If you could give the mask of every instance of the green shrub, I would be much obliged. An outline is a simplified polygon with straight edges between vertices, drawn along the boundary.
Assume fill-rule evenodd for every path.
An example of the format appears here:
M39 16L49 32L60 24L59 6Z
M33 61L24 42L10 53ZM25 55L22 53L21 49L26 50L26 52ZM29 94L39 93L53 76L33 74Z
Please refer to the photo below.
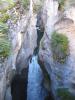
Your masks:
M13 0L6 0L9 4L13 5L14 4Z
M29 4L29 0L21 0L21 2L25 9L27 9Z
M10 17L7 12L9 10L13 8L13 7L17 4L12 1L14 0L0 0L0 5L2 8L0 10L0 57L3 57L4 58L9 56L10 52L10 47L11 49L10 42L8 36L8 26L5 24L6 22ZM4 8L3 6L5 2L7 4Z
M6 33L8 30L8 26L5 24L1 22L0 23L0 33Z
M13 2L13 0L7 0L3 1L1 0L0 3L0 5L3 5L4 2L8 2L8 6L5 7L1 9L0 10L1 13L5 13L9 10L16 6L16 2Z
M14 3L13 0L0 0L0 4L6 3L5 2L9 4L13 4Z
M39 12L42 7L42 5L40 4L38 5L34 5L33 10L33 12L37 13L38 12Z
M59 34L55 32L52 34L51 41L51 47L53 55L53 59L61 63L64 63L66 60L66 58L68 54L68 38L62 34Z
M75 100L75 96L71 93L69 92L67 88L58 88L57 91L57 95L60 99L61 100Z
M5 13L6 14L2 14L2 16L0 18L0 22L5 22L3 23L7 22L7 20L11 17L9 15Z
M0 57L5 57L9 56L10 52L9 54L10 50L10 41L9 43L8 39L3 38L1 39L0 37Z
M10 43L7 32L8 28L6 24L0 22L0 57L5 57L9 56L10 52Z
M58 0L59 4L59 10L63 10L62 11L64 10L65 1L67 0Z

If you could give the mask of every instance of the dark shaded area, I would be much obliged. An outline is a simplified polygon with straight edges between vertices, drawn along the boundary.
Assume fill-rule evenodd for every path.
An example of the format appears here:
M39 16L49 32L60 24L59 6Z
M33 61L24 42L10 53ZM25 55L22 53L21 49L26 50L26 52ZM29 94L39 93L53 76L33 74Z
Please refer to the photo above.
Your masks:
M39 51L40 42L43 36L44 32L41 32L41 30L37 29L37 46L34 51L34 55L37 55Z
M16 74L13 79L11 84L11 88L12 100L27 100L27 86L28 74L28 70L27 69L23 69L21 73L22 74Z
M36 25L37 31L37 46L34 51L34 55L37 55L39 51L40 42L44 34L44 28L43 21L41 17L42 12L40 11L37 16L37 21Z
M41 59L38 59L38 63L40 66L42 70L44 77L47 81L49 83L49 87L51 84L51 80L49 75L45 67L43 62L41 61L39 60ZM49 90L50 92L50 89Z
M45 99L46 100L54 100L53 95L50 91L49 94Z
M42 32L42 31L37 29L37 36L38 34L37 41L37 46L41 45L40 44L40 42L44 34L44 32Z
M42 12L40 11L37 16L37 25L36 23L37 31L37 46L34 51L34 55L37 55L39 51L40 42L44 34L44 26L43 21L41 16L42 14ZM47 71L46 70L43 62L38 59L38 63L40 66L43 72L44 77L44 81L48 82L49 86L50 86L51 82L51 80L49 76ZM45 100L54 100L52 92L49 90L51 89L47 90L48 92L48 96L46 96ZM42 83L42 85L43 85L43 84ZM49 88L50 88L50 87L49 87Z

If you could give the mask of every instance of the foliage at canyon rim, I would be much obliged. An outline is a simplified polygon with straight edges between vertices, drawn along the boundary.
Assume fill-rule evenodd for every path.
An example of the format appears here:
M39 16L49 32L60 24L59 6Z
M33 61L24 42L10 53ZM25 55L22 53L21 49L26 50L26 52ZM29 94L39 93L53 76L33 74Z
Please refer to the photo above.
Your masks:
M5 57L9 56L10 52L10 41L9 41L7 32L8 28L6 24L0 22L0 57Z
M64 9L64 7L66 0L58 0L59 4L59 10L63 11Z
M66 88L58 88L57 91L57 96L62 100L75 100L75 96L69 92L70 91Z
M16 3L12 1L14 0L9 0L5 1L7 0L2 1L4 0L0 0L0 5L4 6L3 5L4 2L8 3L8 5L0 9L0 13L5 13L9 10L13 8L16 4Z
M6 12L4 15L3 13L1 17L0 18L0 22L4 22L3 23L7 22L7 21L10 17Z
M42 5L40 4L36 4L35 6L34 4L33 10L35 13L39 12L42 7Z
M30 2L28 1L30 0L22 0L21 3L25 9L27 9Z
M53 59L61 63L65 63L67 55L68 55L68 38L62 34L60 34L56 32L55 31L52 35L51 40L51 47L53 55Z
M4 1L0 0L0 4L1 6L4 2L8 2L9 5L0 9L0 57L3 57L4 58L9 56L10 54L10 47L11 49L10 42L8 36L8 26L6 24L7 21L10 17L8 13L6 12L9 10L13 8L15 4L14 4L12 0L10 0Z
M42 6L43 2L42 4L43 0L41 0L40 3L38 3L34 4L33 8L33 12L36 13L38 13L42 8Z

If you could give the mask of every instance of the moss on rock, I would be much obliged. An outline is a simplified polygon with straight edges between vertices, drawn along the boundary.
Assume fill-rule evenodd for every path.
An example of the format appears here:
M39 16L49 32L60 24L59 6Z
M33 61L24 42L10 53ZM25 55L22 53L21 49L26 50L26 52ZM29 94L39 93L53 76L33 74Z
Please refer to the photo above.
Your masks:
M0 22L0 33L6 33L8 30L8 26L4 23Z
M66 0L58 0L59 4L59 10L63 11L64 9L65 4Z
M10 43L7 32L8 28L6 24L0 22L0 57L4 57L4 58L8 56L9 56L10 52Z
M51 47L53 55L53 59L61 63L65 63L67 55L68 55L68 38L62 34L57 34L59 33L55 32L52 34L51 41Z
M49 91L50 91L51 85L51 80L49 75L47 71L43 62L39 59L38 62L42 70L44 78L43 83L44 87Z
M58 88L57 91L57 95L60 99L61 100L75 100L75 96L71 93L69 91L67 88Z
M1 17L0 18L0 22L5 22L3 23L7 22L7 20L11 17L6 13L4 15L3 13Z
M33 6L33 12L36 13L37 13L41 10L42 6L43 5L39 4L37 6L37 4Z
M27 9L30 2L28 1L30 0L21 0L21 3L25 9Z
M3 1L1 0L0 2L0 6L3 6L3 2L4 4L5 2L9 4L8 5L3 7L1 7L0 11L1 13L5 13L9 10L16 6L16 2L13 2L13 0L7 0Z

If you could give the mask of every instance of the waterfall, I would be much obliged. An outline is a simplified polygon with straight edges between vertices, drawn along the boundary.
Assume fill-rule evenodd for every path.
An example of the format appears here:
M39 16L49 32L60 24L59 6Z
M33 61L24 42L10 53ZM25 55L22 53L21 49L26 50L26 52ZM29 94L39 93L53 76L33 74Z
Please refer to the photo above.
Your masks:
M43 74L37 61L37 56L33 56L31 62L29 62L29 68L28 81L28 85L27 96L27 100L44 100L45 95L46 97L46 92L43 86Z
M46 89L44 88L43 81L43 74L39 64L38 63L38 57L34 55L33 54L32 58L29 63L29 66L28 79L27 94L27 100L44 100L47 93ZM47 12L47 15L48 19L47 17L46 30L46 34L47 32L49 36L50 34L53 30L53 26L55 23L57 18L56 18L58 14L58 2L56 1L51 0L47 0L45 6L45 8ZM32 18L33 16L32 17L33 14L33 4L32 0L30 0L30 14ZM40 40L38 38L37 40L37 42L40 42L40 41L41 40L42 36L41 39L38 35L38 37ZM39 43L38 44L38 45L36 49L34 51L36 50L36 52L38 48L39 50ZM41 33L37 28L37 33L41 34ZM38 54L39 53L35 54L38 55ZM32 19L31 21L33 21ZM37 20L38 22L38 19ZM39 27L40 29L40 26Z

